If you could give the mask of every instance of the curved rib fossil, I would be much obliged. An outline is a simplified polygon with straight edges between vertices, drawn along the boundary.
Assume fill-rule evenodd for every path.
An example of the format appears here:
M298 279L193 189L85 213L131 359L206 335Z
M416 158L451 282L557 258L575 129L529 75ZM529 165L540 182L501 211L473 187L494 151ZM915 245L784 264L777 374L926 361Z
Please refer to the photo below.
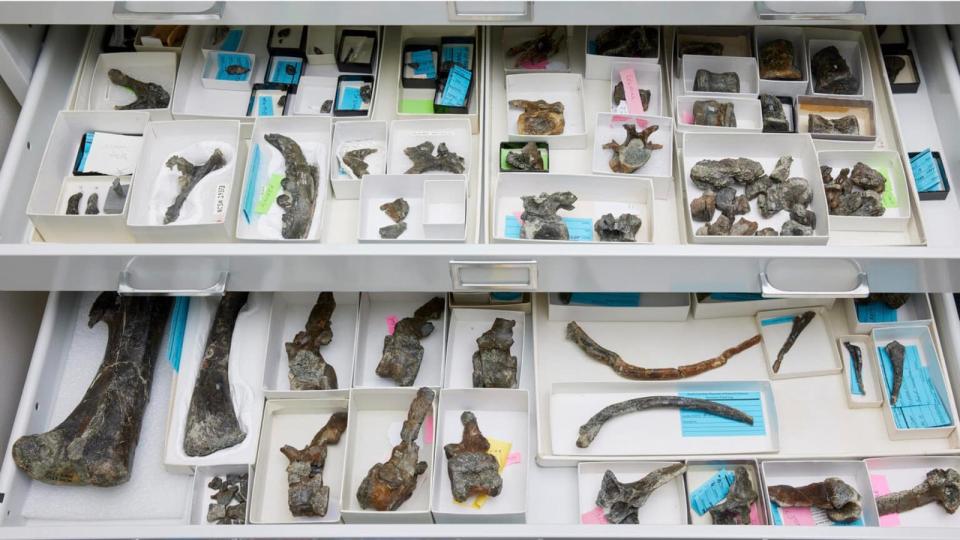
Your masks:
M761 335L756 335L731 348L726 349L718 356L692 364L684 365L674 368L646 368L630 364L623 360L618 354L603 347L597 343L575 322L570 322L567 326L566 337L578 345L582 351L592 358L611 367L617 374L625 378L637 380L671 380L692 377L717 368L724 366L731 357L759 343L761 339Z
M639 412L650 409L661 408L680 408L700 411L747 424L752 426L754 421L751 416L735 408L709 400L668 395L663 396L650 396L632 399L616 403L603 408L579 428L578 447L585 448L589 446L605 423L613 418L634 412Z

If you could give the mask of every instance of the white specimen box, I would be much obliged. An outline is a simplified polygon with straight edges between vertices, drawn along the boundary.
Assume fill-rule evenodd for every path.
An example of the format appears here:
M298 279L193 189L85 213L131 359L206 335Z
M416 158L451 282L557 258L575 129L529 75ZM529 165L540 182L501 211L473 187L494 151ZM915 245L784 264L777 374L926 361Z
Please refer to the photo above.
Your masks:
M869 335L844 335L837 337L837 346L840 356L843 369L842 377L844 390L849 408L881 407L883 401L879 368L879 363L876 357L876 348ZM861 372L862 386L855 393L855 373L852 353L846 348L845 343L858 347L861 353Z
M582 78L579 74L559 73L540 73L534 74L526 73L506 76L506 108L508 141L528 141L547 142L551 150L576 149L585 148L587 143L587 131L585 115L585 104ZM562 133L557 135L528 135L519 133L518 119L524 110L509 106L511 100L523 100L532 101L543 100L548 103L561 102L563 106L564 129Z
M127 225L137 240L163 242L223 242L232 240L237 212L239 190L235 186L243 171L243 156L240 152L240 122L225 120L195 120L188 121L151 122L146 126L144 144L131 187ZM199 167L208 160L217 148L221 151L226 162L224 166L207 174L192 189L180 209L178 220L163 224L165 212L178 196L180 171L167 166L168 159L176 155Z
M194 483L190 524L213 527L219 525L214 522L208 522L207 517L209 506L214 503L212 497L221 490L208 487L208 485L216 476L225 481L227 474L246 474L248 479L246 492L242 494L244 500L249 502L253 484L252 465L211 465L197 467L194 471ZM244 523L248 522L250 504L248 502L244 514ZM241 504L234 498L227 506L234 506Z
M682 58L687 55L681 56L681 50L686 44L700 42L717 43L722 46L722 56L731 57L754 57L752 27L723 26L705 27L695 27L679 28L674 32L673 51L673 63L677 77L681 77Z
M504 70L506 74L516 73L539 72L571 72L571 61L568 46L571 38L569 28L564 26L556 27L554 38L565 36L556 54L549 56L545 65L536 67L525 67L517 64L517 58L506 55L510 49L527 41L535 39L540 36L550 27L534 26L504 26L502 32L502 49L504 57Z
M342 155L347 151L362 148L375 148L377 151L363 158L368 167L368 174L378 175L386 173L387 154L388 150L387 139L387 123L383 121L352 121L335 123L333 127L330 176L334 197L338 199L360 199L361 179L351 177L351 172L347 166L341 163Z
M412 242L465 242L466 180L463 175L401 175L379 175L367 174L361 181L357 238L359 242L407 243ZM407 228L397 239L380 238L379 228L396 224L380 207L393 201L400 197L408 203L409 211L403 222L407 224Z
M577 465L577 474L580 524L609 524L596 503L604 475L608 471L612 471L620 483L632 483L638 481L657 469L677 464L679 462L655 461L641 462L582 462ZM640 526L657 525L687 525L685 480L682 473L667 483L652 492L647 500L638 510L637 518Z
M659 69L661 36L659 27L653 27L656 31L656 54L648 57L638 57L610 56L591 53L591 45L601 33L611 27L607 26L588 26L586 30L585 51L585 79L594 79L605 80L611 73L610 66L621 61L649 64L655 66ZM659 114L655 112L651 114Z
M204 88L215 90L231 90L249 93L253 85L253 70L256 64L256 55L238 52L230 52L211 50L202 50L203 64L201 82ZM229 74L228 69L234 65L248 70L236 79L218 79L222 63L229 64L222 69ZM237 63L231 64L234 60Z
M624 245L653 242L654 207L653 203L654 193L653 183L648 178L632 178L565 175L542 173L504 173L500 175L496 193L493 230L495 242L519 242L578 243L578 240L541 240L506 237L508 220L515 220L520 224L523 211L522 196L569 191L579 197L571 211L562 210L557 214L562 218L589 219L592 235L589 242L600 243L593 227L602 215L610 213L616 218L624 213L632 213L642 220L641 226L636 235L636 242L623 242ZM617 242L603 242L607 245L620 244Z
M762 340L768 374L771 380L834 374L842 372L842 364L837 352L826 309L817 307L758 312L756 316L757 328ZM792 329L795 318L811 310L815 315L797 337L789 350L785 353L778 372L773 372L773 366Z
M771 26L755 26L753 31L755 40L754 49L757 56L759 69L760 57L760 52L765 45L776 40L786 40L792 44L794 56L793 61L794 65L800 72L801 78L797 80L785 80L765 79L760 74L759 85L760 93L781 96L795 97L806 93L809 82L809 72L806 54L807 50L803 28L797 27Z
M704 97L698 96L676 96L676 112L677 132L731 133L761 133L763 128L761 101L751 98L732 98L717 96ZM697 102L713 100L723 104L732 104L736 121L736 127L698 125L694 123L694 107Z
M309 292L275 292L273 296L270 318L264 374L264 394L267 399L286 398L323 398L330 396L345 397L352 384L353 369L358 337L359 294L333 292L336 305L330 320L333 337L329 344L320 347L319 351L325 362L333 368L337 377L337 390L295 390L290 388L288 356L285 345L304 329L311 311L316 303L318 293Z
M659 199L666 198L672 192L675 181L673 176L674 152L673 154L674 127L673 120L668 117L601 112L597 114L593 147L592 169L595 174L650 178L654 185L655 196ZM648 161L642 166L632 173L621 173L612 171L610 164L615 155L614 150L602 147L612 141L622 144L628 139L624 126L634 124L638 133L653 125L659 126L657 130L649 136L649 143L663 145L660 149L652 150Z
M346 439L346 460L340 498L341 515L345 523L380 523L403 524L409 523L432 524L431 512L434 476L442 473L435 470L435 428L438 392L434 392L432 410L421 425L416 441L419 448L418 461L428 462L427 470L417 477L413 494L394 511L380 511L362 508L355 494L370 469L376 464L388 461L395 446L401 442L400 433L411 404L417 396L418 389L416 385L410 388L381 388L355 389L351 391Z
M337 77L308 75L304 74L300 77L295 93L288 95L292 101L290 112L294 115L321 115L330 116L333 112L338 80ZM326 108L324 113L325 104Z
M701 298L701 293L693 293L693 303L692 316L696 319L702 319L753 316L762 311L796 308L811 306L821 306L826 309L830 309L835 302L835 298L759 298L755 300L717 300L708 296Z
M835 525L827 518L824 510L813 510L809 522L795 523L781 518L782 523L777 523L778 517L783 509L774 509L772 501L767 490L772 486L781 485L799 487L818 482L830 477L838 478L855 489L861 495L862 515L862 526L873 527L878 526L878 515L867 469L862 461L828 460L812 460L808 461L762 461L761 468L765 489L762 490L762 498L771 514L771 523L779 526L816 525Z
M650 96L647 108L643 114L657 116L666 116L665 106L664 85L660 66L655 63L644 62L640 59L634 59L630 61L616 61L611 63L609 75L610 80L611 112L624 112L618 110L618 106L626 107L626 102L613 103L612 98L616 86L622 82L621 74L622 70L632 70L637 83L638 89L645 89L650 91Z
M451 309L492 309L525 313L531 313L532 301L530 293L520 293L502 292L498 293L480 292L476 293L470 292L450 292L448 296L448 304Z
M436 439L436 451L432 507L433 516L437 523L525 523L527 508L527 469L531 463L528 431L529 427L528 394L526 390L496 389L443 389L440 394ZM447 444L456 444L462 440L463 427L460 414L469 410L475 415L479 429L485 438L511 444L509 452L504 458L506 464L500 473L503 482L500 494L495 497L487 497L480 508L475 508L476 497L470 497L463 503L458 503L453 499L446 455L443 447Z
M136 109L150 114L151 120L171 120L171 107L174 100L174 90L177 73L177 54L173 52L127 52L125 53L105 53L98 56L91 84L87 109L93 111L111 111L134 102L137 98L132 90L112 83L107 74L112 69L116 69L130 77L145 83L154 83L159 85L170 95L167 107L148 109Z
M125 225L127 217L131 187L127 187L127 201L121 214L83 215L84 205L80 206L81 215L65 215L66 200L71 194L68 182L81 181L92 186L102 184L109 187L114 177L81 176L75 178L72 173L80 146L86 133L92 131L128 134L142 134L149 120L149 114L145 112L77 112L61 111L57 116L49 136L27 206L26 212L37 231L46 242L130 242L133 238ZM121 177L121 184L130 184L131 177ZM105 193L100 193L101 204L105 202Z
M561 301L559 293L548 293L548 319L562 321L630 322L635 321L639 322L682 321L686 320L690 312L690 295L686 293L639 293L639 305L627 307L617 306L607 306L567 303Z
M912 489L925 481L928 471L935 468L960 470L960 456L904 456L866 459L865 464L868 470L874 496L879 497L888 493ZM905 512L879 516L879 527L924 527L953 528L960 527L960 513L949 514L939 503L933 502Z
M842 148L855 148L872 149L876 146L877 131L874 101L841 97L798 96L796 100L796 114L795 123L797 133L808 134L819 141L830 141L834 143L843 143ZM835 120L850 115L855 116L858 123L859 134L810 133L809 126L809 120L810 114L817 114L829 120Z
M761 493L762 487L758 460L743 460L703 461L688 461L685 475L686 497L688 503L688 517L690 525L714 525L710 512L699 515L693 508L692 495L709 481L722 469L735 474L736 469L742 468L746 470L752 486L759 496L750 506L750 525L769 525L769 519L765 510Z
M218 465L249 465L255 461L263 407L263 379L265 354L267 347L267 327L270 315L271 293L250 293L246 303L237 317L231 341L228 364L229 395L241 429L245 434L245 438L233 446L221 449L204 456L190 456L183 450L190 406L202 364L205 360L206 344L221 297L195 297L191 299L181 349L180 362L175 387L170 396L170 412L163 464L172 472L188 474L197 466Z
M236 231L237 238L243 240L301 241L315 241L320 238L323 219L323 211L329 188L327 177L329 169L331 134L331 121L329 117L260 117L255 121L242 186ZM282 229L284 210L274 201L269 203L268 211L263 214L258 213L256 208L268 193L269 187L277 175L286 177L286 163L281 151L266 141L265 134L279 133L295 140L308 164L316 168L317 175L316 200L307 236L303 239L286 239L282 237ZM259 148L259 159L254 158L255 146ZM280 185L277 195L285 193Z
M158 38L153 37L149 35L155 27L150 25L139 25L136 36L134 40L134 49L138 52L173 52L178 55L181 53L188 34L194 31L200 31L199 29L195 29L191 26L186 26L186 31L178 44L167 46ZM167 28L173 28L171 25Z
M851 151L822 151L817 155L821 166L833 167L832 175L836 177L841 169L848 168L852 171L856 163L861 162L880 172L886 180L885 189L881 195L885 201L892 198L892 205L886 209L882 216L845 216L833 215L829 216L831 229L835 230L872 231L885 231L902 232L908 228L911 215L911 198L910 187L899 152L887 150L853 150Z
M807 40L808 52L808 63L807 70L810 82L809 89L810 94L814 96L822 96L856 98L865 96L864 74L869 72L869 65L865 66L862 64L861 41L849 40L812 38ZM814 58L819 52L834 45L849 67L851 75L859 81L859 91L851 94L835 94L816 91L816 76L812 67Z
M683 94L701 97L706 96L719 96L749 98L756 98L759 93L759 76L756 58L724 56L714 56L684 55L682 62L682 70ZM738 76L739 84L739 92L728 92L704 90L695 90L695 78L698 70L706 70L715 74L731 72Z
M337 33L337 26L311 26L307 27L306 54L308 64L329 65L335 64L336 60L335 52Z
M808 135L759 133L743 134L688 133L683 133L683 153L682 157L684 196L683 205L689 240L694 243L726 244L807 245L826 244L829 236L828 211L826 197L821 179L819 164L812 139ZM789 176L806 178L813 194L812 202L807 207L818 215L813 236L712 236L695 234L703 223L693 220L688 203L702 195L703 191L694 184L690 176L691 169L698 161L744 157L759 162L766 173L771 171L781 156L792 156L793 160ZM761 215L757 201L753 199L750 203L750 213L736 217L758 222L758 230L770 226L779 233L783 223L789 219L789 213L783 210L767 219ZM738 189L738 195L742 195L742 190ZM721 214L716 212L714 219Z
M288 507L288 486L286 469L290 461L279 451L283 446L290 445L299 450L305 447L324 426L334 413L347 412L348 400L344 397L325 399L299 399L267 400L264 408L260 442L253 477L251 481L251 495L248 501L249 521L256 524L277 523L336 523L340 521L342 509L340 499L345 464L348 459L346 444L347 434L343 432L337 444L326 444L327 452L322 474L323 484L329 487L329 500L326 515L322 517L294 517ZM355 420L348 415L347 426L348 432Z
M428 141L434 145L433 155L437 156L437 149L441 143L446 143L447 150L463 158L464 162L464 174L469 175L471 171L474 146L471 131L470 121L466 118L438 118L433 119L393 120L389 128L389 143L387 167L387 174L395 175L404 174L413 166L413 161L403 152L406 148L416 146ZM441 175L450 175L449 171L431 171L420 174Z
M516 358L517 372L516 378L519 383L523 362L523 354L525 334L525 312L501 310L491 307L483 309L472 309L456 308L451 310L445 355L444 380L443 388L473 389L473 356L479 349L476 341L481 335L490 330L498 317L516 322L512 331L513 343L510 349L510 355Z
M398 384L392 379L378 376L375 371L382 357L385 338L391 330L392 326L406 317L413 317L415 311L436 296L446 299L444 294L371 292L360 294L359 336L353 383L353 388L395 388ZM419 341L424 350L418 374L412 387L429 387L439 389L443 381L443 364L447 323L446 304L439 320L430 321L434 328L432 333Z
M857 334L867 334L877 328L904 325L915 326L927 324L933 321L933 313L929 298L926 293L912 293L904 304L896 309L896 321L880 321L874 322L860 320L856 305L856 300L852 299L843 300L849 326Z

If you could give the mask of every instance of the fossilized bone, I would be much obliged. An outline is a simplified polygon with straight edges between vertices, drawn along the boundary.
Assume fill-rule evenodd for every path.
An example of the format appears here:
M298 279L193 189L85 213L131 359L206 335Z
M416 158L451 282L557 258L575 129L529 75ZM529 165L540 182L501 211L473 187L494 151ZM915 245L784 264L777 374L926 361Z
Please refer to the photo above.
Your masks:
M288 506L293 516L326 516L329 500L329 486L324 485L323 475L328 445L338 443L347 426L347 412L338 412L333 414L321 430L317 432L309 444L300 450L285 444L280 450L289 461L287 469L288 495Z
M595 502L597 506L603 509L605 517L609 523L618 524L638 524L637 510L644 505L653 492L685 472L686 466L682 463L677 463L657 469L648 474L641 479L631 483L623 483L617 480L613 472L608 469L605 473Z
M948 514L954 514L960 505L960 474L956 469L933 469L927 472L925 480L913 488L880 496L876 500L879 514L883 515L906 512L933 502L938 503Z
M331 324L332 315L336 307L336 303L331 292L321 292L308 317L304 330L297 333L291 342L285 343L285 350L288 357L289 381L292 390L326 390L339 388L335 368L325 361L319 348L332 342L333 334Z

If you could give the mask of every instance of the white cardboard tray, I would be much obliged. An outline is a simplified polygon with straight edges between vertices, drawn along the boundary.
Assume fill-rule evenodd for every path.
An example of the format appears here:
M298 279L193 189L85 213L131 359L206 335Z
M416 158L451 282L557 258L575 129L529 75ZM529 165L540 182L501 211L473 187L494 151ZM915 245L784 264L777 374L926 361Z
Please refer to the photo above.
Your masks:
M598 462L580 463L577 468L580 524L597 523L596 518L590 518L598 514L602 517L602 511L597 510L596 499L604 476L607 470L612 471L621 483L635 482L657 469L675 464L677 462L659 461L649 462ZM660 525L687 525L685 477L681 474L652 493L637 513L639 526ZM606 522L604 517L601 523Z
M517 377L518 383L522 369L525 338L525 316L524 312L499 310L494 305L483 309L469 309L457 308L451 309L445 358L444 377L443 388L460 389L473 389L472 375L473 371L472 359L474 353L478 351L476 340L492 326L496 317L512 320L516 323L513 329L513 344L509 353L517 359Z

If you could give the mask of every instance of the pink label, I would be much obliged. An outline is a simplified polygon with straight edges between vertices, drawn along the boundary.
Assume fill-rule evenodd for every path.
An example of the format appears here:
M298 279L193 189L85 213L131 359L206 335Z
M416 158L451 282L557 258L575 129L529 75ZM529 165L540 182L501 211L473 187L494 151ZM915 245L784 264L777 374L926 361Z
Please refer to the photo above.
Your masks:
M533 62L529 60L520 63L518 67L525 69L530 69L545 70L549 62L547 59L545 59L539 62Z
M750 511L749 515L751 524L765 524L763 520L761 520L759 509L757 504L753 503L750 507Z
M870 479L874 496L877 497L890 493L890 490L887 479L884 475L876 474L871 474ZM879 525L882 527L897 527L901 525L900 519L898 513L883 515L879 517Z
M807 507L780 507L779 510L783 525L792 526L814 526L815 524L814 518L811 509Z
M684 111L681 115L681 119L682 123L692 125L694 122L694 117L691 111Z
M432 444L434 439L434 420L432 415L430 415L425 418L423 429L424 431L424 444Z
M522 212L518 211L516 211L512 213L515 218L518 222L522 224L523 222L523 220L521 218Z
M599 507L595 507L594 509L588 512L582 514L581 519L581 524L607 524L608 522L604 515L603 509Z
M627 102L628 110L631 114L641 114L645 112L640 95L635 73L632 68L625 68L619 72Z
M386 317L387 331L388 335L393 335L395 331L395 328L398 322L398 316L391 315Z
M512 452L508 454L505 465L517 464L521 462L521 454L518 452Z
M641 130L646 128L650 123L650 121L641 118L637 118L630 116L615 115L611 117L609 128L619 128L620 125L632 122Z

